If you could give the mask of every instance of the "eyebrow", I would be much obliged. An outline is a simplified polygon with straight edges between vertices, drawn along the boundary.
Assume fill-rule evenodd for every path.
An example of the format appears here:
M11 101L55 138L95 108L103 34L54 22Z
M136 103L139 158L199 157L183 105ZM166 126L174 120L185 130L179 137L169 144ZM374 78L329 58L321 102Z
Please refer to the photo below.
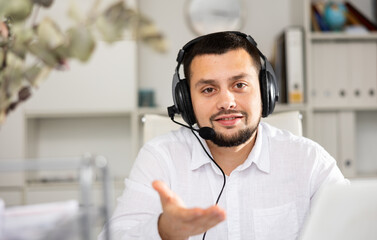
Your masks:
M250 78L250 75L245 73L240 73L240 74L233 76L228 80L230 80L234 81L244 78Z
M213 85L217 82L216 81L211 79L201 79L195 84L195 88L197 88L201 85L207 85L205 84Z
M195 84L195 88L197 88L201 85L205 85L207 84L212 85L216 85L216 82L218 81L211 79L201 79ZM228 81L236 81L243 78L250 78L250 76L248 74L244 73L240 73L240 74L233 76L228 79Z

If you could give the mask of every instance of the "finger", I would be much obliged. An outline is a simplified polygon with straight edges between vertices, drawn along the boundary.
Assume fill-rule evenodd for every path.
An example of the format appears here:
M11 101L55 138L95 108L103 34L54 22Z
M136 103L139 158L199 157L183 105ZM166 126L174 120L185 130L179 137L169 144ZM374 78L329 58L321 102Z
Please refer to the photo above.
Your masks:
M215 226L226 218L226 215L224 210L217 206L213 206L207 209L201 209L202 212L201 215L193 218L188 221L183 221L182 224L185 225L185 228L188 233L189 231L191 235L195 235L200 234L210 229Z
M226 216L225 211L221 208L217 206L212 206L212 207L205 209L198 208L188 209L181 211L181 218L185 223L192 224L196 222L203 222L213 220L218 221L222 221L224 220Z
M200 222L205 222L212 221L219 222L223 221L226 217L225 211L219 207L217 206L212 206L212 207L205 209L202 211L201 215L199 215L194 218L192 218L192 222L199 222L199 224L201 224Z
M211 206L211 207L204 210L204 215L208 215L207 214L212 217L217 217L224 220L226 218L226 214L225 210L218 206L219 205L213 205L215 206Z
M153 188L159 193L162 206L163 206L164 209L167 205L172 204L176 205L178 207L184 207L185 205L181 199L171 190L169 188L164 182L157 180L155 181L153 181L152 184Z
M194 221L202 217L205 211L204 209L198 208L186 209L188 208L183 208L182 210L181 208L179 212L178 212L180 219L182 219L183 222L189 222Z
M220 206L214 205L216 206L212 206L212 207L205 210L206 211L205 216L207 213L207 219L203 219L202 218L203 222L202 224L208 229L213 227L219 223L225 220L226 216L226 211L219 207Z
M193 214L191 218L186 218L185 224L189 224L195 227L196 226L203 228L208 229L214 226L222 221L226 219L226 214L224 210L216 205L209 208L202 210L201 209L201 213L196 215L195 217Z
M204 209L199 208L187 209L184 214L188 217L185 218L186 221L194 221L197 219L205 218L209 219L210 218L214 218L225 219L226 215L225 211L223 209L216 205L212 206L210 208Z
M159 193L160 197L165 199L171 197L173 197L173 192L169 189L165 183L159 180L155 180L157 181L153 181L152 184L153 188Z

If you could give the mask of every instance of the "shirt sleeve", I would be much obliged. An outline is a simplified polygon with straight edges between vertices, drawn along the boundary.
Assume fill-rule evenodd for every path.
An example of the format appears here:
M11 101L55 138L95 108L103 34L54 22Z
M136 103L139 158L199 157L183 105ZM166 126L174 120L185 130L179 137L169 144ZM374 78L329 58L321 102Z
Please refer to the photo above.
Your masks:
M153 188L151 184L154 180L161 180L170 185L166 172L167 164L163 159L167 157L149 146L142 148L136 160L129 177L125 181L125 189L122 195L118 199L117 206L112 217L109 222L111 231L111 238L117 240L130 239L134 240L139 239L143 239L160 240L157 223L162 210L159 195ZM103 231L98 238L100 240L104 239Z
M332 184L349 184L349 180L344 177L339 168L335 159L326 151L322 147L318 147L315 152L316 157L312 172L311 185L311 201L313 201L317 196L320 189L327 185Z

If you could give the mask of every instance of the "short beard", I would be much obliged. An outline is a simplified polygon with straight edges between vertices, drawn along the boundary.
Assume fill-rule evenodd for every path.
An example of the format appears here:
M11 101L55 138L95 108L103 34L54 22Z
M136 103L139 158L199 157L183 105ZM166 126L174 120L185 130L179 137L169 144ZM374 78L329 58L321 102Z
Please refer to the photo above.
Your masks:
M239 130L240 131L232 136L228 137L227 137L222 134L220 134L216 132L215 136L211 141L215 144L220 147L235 147L245 143L246 142L253 136L257 129L259 124L259 121L258 124L252 128L250 128Z
M235 147L245 143L246 142L254 135L258 128L261 118L259 118L258 123L254 126L244 129L239 130L239 131L231 136L228 137L222 134L215 132L215 135L213 139L210 139L214 144L220 147ZM247 113L243 111L229 110L223 110L218 113L211 116L210 120L213 121L218 116L222 114L241 113L245 118L245 124L249 123L248 122L248 115ZM214 127L212 123L212 128ZM198 126L200 127L199 123Z

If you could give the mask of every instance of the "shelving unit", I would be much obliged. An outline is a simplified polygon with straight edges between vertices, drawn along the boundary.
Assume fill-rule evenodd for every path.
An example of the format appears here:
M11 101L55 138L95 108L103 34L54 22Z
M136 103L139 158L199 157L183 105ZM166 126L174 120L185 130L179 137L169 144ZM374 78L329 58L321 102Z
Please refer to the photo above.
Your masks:
M320 40L334 40L338 41L343 40L377 40L377 33L370 32L366 34L350 34L339 32L317 33L319 32L308 32L307 34L307 38L313 41Z
M375 156L365 149L374 149L372 141L377 142L377 100L376 96L377 82L377 51L375 51L377 44L377 33L371 32L364 34L350 34L342 32L312 32L310 15L311 3L316 1L304 0L304 18L306 61L307 108L311 119L310 130L308 136L323 145L337 160L340 168L345 176L350 178L359 177L377 177L377 169ZM331 93L337 100L330 100L318 99L316 84L325 78L329 81L325 83L321 82L322 85L326 84L338 91ZM364 96L368 95L369 100L361 101L353 88L365 87L365 78L374 90L369 95L365 91ZM367 44L371 51L365 50L364 54L348 55L337 55L346 53L350 48L365 47ZM367 136L359 129L364 129L364 122L368 122L371 136ZM329 78L325 75L334 68L338 74ZM354 73L360 70L360 64L364 68L359 75ZM342 93L343 89L339 84L343 84L346 90ZM347 79L351 80L351 84L346 83ZM325 62L320 67L319 61ZM354 5L358 7L358 3L353 1ZM344 96L335 96L336 94L344 94Z

